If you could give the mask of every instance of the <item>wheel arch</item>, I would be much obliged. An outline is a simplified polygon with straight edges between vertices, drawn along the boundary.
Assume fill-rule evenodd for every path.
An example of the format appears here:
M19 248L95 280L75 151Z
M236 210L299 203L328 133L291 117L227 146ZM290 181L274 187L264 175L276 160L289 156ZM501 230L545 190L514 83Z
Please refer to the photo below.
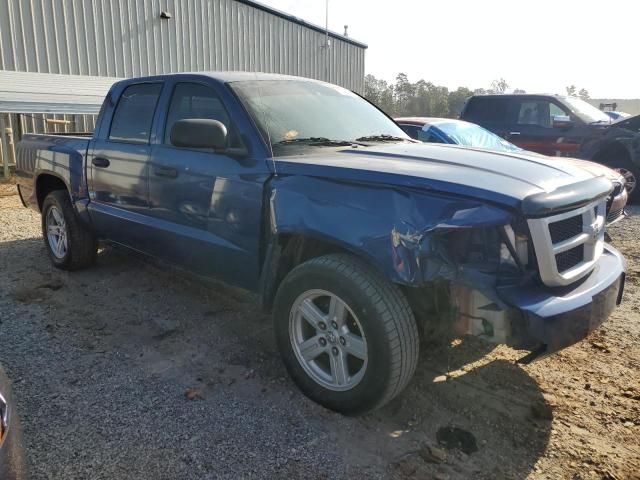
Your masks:
M267 311L271 311L276 292L280 284L286 276L290 272L297 266L308 260L329 254L341 253L348 254L362 261L385 277L384 269L380 262L363 251L334 237L327 237L316 232L312 233L304 233L285 232L272 235L266 251L260 282L260 294L263 308Z
M610 166L613 165L612 161L619 159L622 161L626 161L631 162L632 158L629 147L619 140L614 140L600 147L593 157L594 161Z
M35 184L37 203L39 211L42 211L42 207L44 200L52 191L59 190L66 190L69 194L69 187L66 183L60 176L50 173L42 173L37 176Z

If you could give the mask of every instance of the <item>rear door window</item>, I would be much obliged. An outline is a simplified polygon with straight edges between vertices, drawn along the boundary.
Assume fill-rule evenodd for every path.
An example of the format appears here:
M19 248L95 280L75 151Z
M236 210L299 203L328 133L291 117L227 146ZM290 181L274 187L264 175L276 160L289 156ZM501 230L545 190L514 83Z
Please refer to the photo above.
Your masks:
M463 118L468 121L480 124L503 124L508 123L509 98L503 97L477 96L470 99L464 112Z
M127 87L122 94L119 100L113 116L109 136L109 140L121 142L145 144L149 142L152 124L156 106L162 87L162 83L145 83L143 84L134 84Z

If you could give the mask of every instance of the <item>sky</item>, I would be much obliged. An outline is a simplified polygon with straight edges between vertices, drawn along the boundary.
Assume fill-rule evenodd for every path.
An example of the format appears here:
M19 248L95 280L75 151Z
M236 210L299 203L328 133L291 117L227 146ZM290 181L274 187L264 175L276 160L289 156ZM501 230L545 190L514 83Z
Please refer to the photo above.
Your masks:
M504 78L511 88L523 89L530 93L565 93L565 87L572 84L588 90L592 98L640 98L640 63L637 54L640 1L636 0L407 0L329 0L329 29L339 33L348 25L349 36L369 45L364 59L366 73L392 82L399 72L406 73L412 82L422 79L454 89L461 85L471 88L488 88L495 79ZM325 0L258 0L265 4L321 26L325 26Z

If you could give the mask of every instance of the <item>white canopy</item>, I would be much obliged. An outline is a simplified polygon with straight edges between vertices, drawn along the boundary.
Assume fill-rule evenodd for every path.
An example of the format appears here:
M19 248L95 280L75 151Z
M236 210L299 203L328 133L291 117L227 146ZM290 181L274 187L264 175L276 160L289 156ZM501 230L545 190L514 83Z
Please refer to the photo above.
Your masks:
M103 77L8 71L0 69L0 113L45 113L68 114L97 114L106 95L112 84L121 79L110 77Z

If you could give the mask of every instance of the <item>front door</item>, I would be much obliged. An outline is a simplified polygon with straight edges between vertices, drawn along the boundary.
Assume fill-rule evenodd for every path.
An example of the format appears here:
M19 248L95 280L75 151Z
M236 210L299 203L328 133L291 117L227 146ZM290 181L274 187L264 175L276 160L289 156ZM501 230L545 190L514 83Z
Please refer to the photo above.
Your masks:
M560 104L546 99L533 97L517 99L513 101L515 123L511 125L506 137L509 141L524 149L546 155L553 156L576 156L581 144L581 135L575 135L580 126L566 127L560 127L554 126L554 118L563 117L572 121L582 123L579 119L575 118L566 108Z
M87 161L87 172L91 199L89 209L93 225L100 236L143 251L148 232L143 221L148 209L148 173L151 149L150 140L154 115L162 87L162 82L131 84L121 93L112 115L110 107L105 107L103 114L106 122L111 117L110 125L90 143Z
M152 150L152 159L149 169L149 214L155 227L153 253L205 275L219 276L232 283L253 289L259 270L259 256L262 220L263 185L269 173L263 160L258 162L245 158L234 158L222 152L217 153L210 150L179 148L171 144L171 128L176 121L187 118L202 118L219 120L227 127L229 147L241 146L238 132L213 86L192 82L175 83L170 100L164 130L158 133L158 142Z

